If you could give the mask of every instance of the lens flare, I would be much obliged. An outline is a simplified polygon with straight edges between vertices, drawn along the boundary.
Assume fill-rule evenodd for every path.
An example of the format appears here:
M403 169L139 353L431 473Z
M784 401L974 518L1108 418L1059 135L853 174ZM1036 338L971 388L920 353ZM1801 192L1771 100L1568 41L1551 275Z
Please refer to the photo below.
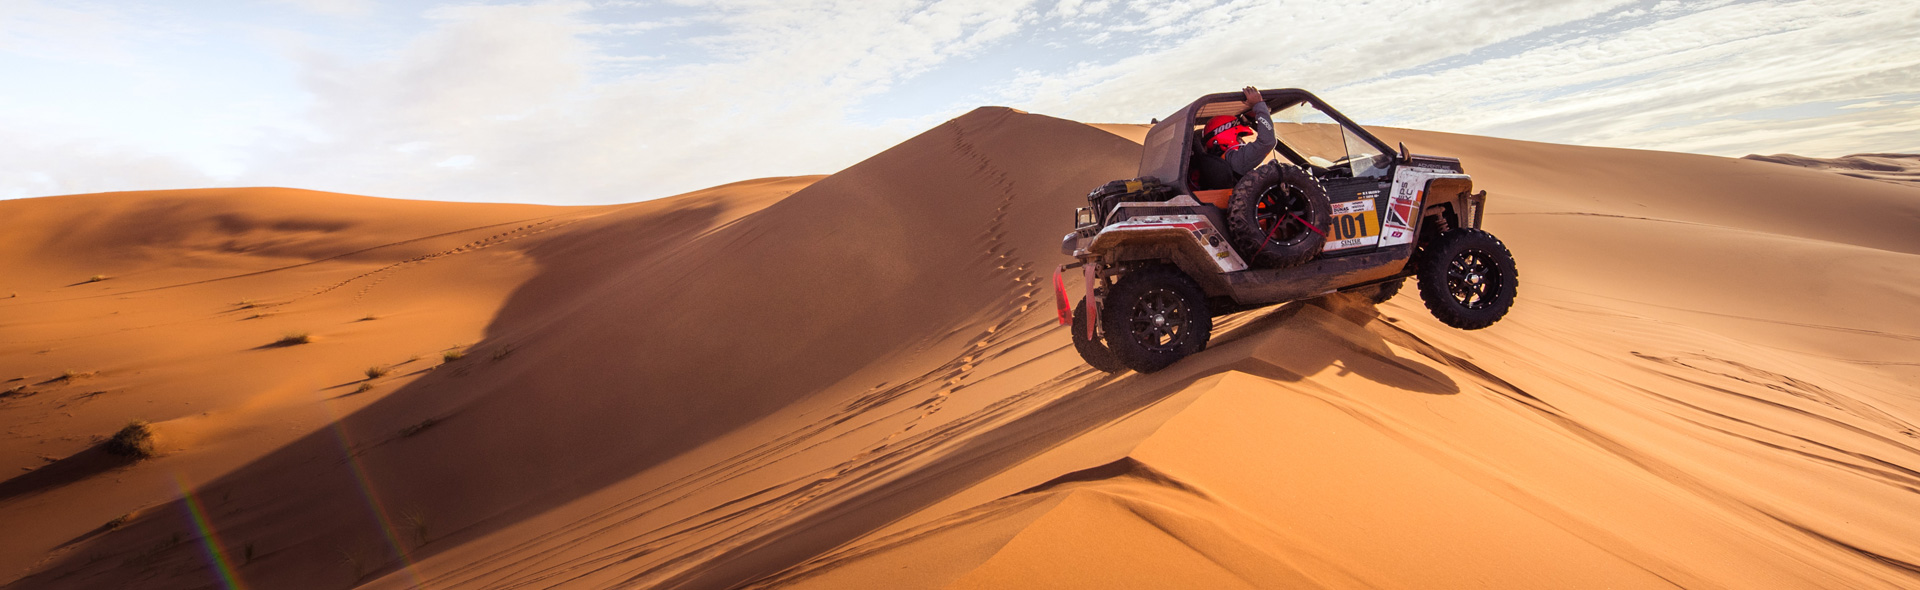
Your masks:
M188 510L193 525L196 529L208 559L223 585L229 590L242 590L246 587L232 567L229 558L224 550L197 497L179 474L174 474L174 479Z
M412 587L423 589L427 587L424 581L419 575L411 556L400 539L384 505L371 480L350 443L337 415L333 415L329 427L340 447L345 461L372 516L391 552L412 581ZM328 405L327 410L332 414L332 408Z

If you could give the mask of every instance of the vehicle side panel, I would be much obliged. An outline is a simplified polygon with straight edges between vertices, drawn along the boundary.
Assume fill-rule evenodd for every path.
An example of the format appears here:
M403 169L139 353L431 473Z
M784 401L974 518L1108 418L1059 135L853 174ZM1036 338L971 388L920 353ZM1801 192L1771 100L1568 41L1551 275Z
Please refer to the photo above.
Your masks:
M1257 269L1223 275L1226 280L1231 297L1244 307L1292 301L1319 296L1342 289L1403 274L1413 249L1410 244L1376 250L1370 253L1330 258L1319 258L1299 266L1281 269Z

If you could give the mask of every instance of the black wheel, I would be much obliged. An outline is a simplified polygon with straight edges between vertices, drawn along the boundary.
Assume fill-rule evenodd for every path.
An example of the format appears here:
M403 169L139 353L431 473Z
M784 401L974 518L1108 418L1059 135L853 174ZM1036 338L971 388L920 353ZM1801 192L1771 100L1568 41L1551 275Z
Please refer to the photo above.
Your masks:
M1324 187L1303 169L1271 161L1249 173L1236 185L1228 207L1227 223L1232 244L1240 256L1256 267L1283 268L1302 264L1319 254L1325 242L1324 232L1329 225L1331 210Z
M1382 304L1391 299L1402 289L1405 279L1401 278L1380 284L1374 287L1369 291L1365 292L1371 301L1377 305Z
M1489 233L1476 229L1459 228L1444 232L1422 248L1418 255L1418 286L1425 305L1440 321L1452 327L1468 330L1484 328L1496 322L1508 312L1516 296L1517 271L1513 257L1503 243Z
M1076 350L1088 365L1103 372L1112 373L1126 369L1101 339L1089 340L1087 336L1087 322L1086 303L1084 299L1074 309L1072 319L1073 344Z
M1204 349L1210 336L1212 318L1203 292L1192 280L1178 270L1166 267L1153 267L1127 273L1110 289L1102 310L1103 333L1108 347L1121 365L1142 373L1157 371Z

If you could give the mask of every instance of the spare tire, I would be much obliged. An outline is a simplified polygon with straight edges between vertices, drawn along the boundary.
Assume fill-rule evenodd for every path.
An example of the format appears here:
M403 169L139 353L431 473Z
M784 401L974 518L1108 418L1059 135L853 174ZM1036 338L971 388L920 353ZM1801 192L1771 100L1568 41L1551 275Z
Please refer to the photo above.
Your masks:
M1227 223L1232 245L1240 256L1255 267L1282 268L1299 265L1319 254L1325 242L1324 232L1331 217L1330 205L1324 187L1301 168L1270 161L1249 173L1235 187L1227 212Z

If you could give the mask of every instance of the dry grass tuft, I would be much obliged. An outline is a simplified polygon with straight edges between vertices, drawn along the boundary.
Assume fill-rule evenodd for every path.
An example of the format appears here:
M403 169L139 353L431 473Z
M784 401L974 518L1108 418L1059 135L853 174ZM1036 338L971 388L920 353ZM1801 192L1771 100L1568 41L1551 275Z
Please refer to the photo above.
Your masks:
M448 363L459 360L465 357L466 353L459 349L450 349L442 352L443 363Z
M340 562L351 571L352 581L357 582L379 567L384 564L380 550L364 545L358 545L351 549L339 549L338 551L342 557Z
M416 546L426 545L429 537L429 522L424 512L416 508L402 511L401 517Z
M124 427L104 443L104 450L109 453L138 460L152 457L156 452L151 428L147 421L134 421Z
M362 393L372 390L375 387L370 383L366 382L362 382L354 391L355 394Z
M106 280L110 278L106 275L102 274L96 274L88 278L84 283L91 283L98 282Z
M285 332L280 340L273 343L276 346L288 346L304 344L312 342L312 338L309 332L302 331Z
M376 379L384 376L390 373L392 369L391 367L382 365L374 365L365 369L364 373L369 380Z

